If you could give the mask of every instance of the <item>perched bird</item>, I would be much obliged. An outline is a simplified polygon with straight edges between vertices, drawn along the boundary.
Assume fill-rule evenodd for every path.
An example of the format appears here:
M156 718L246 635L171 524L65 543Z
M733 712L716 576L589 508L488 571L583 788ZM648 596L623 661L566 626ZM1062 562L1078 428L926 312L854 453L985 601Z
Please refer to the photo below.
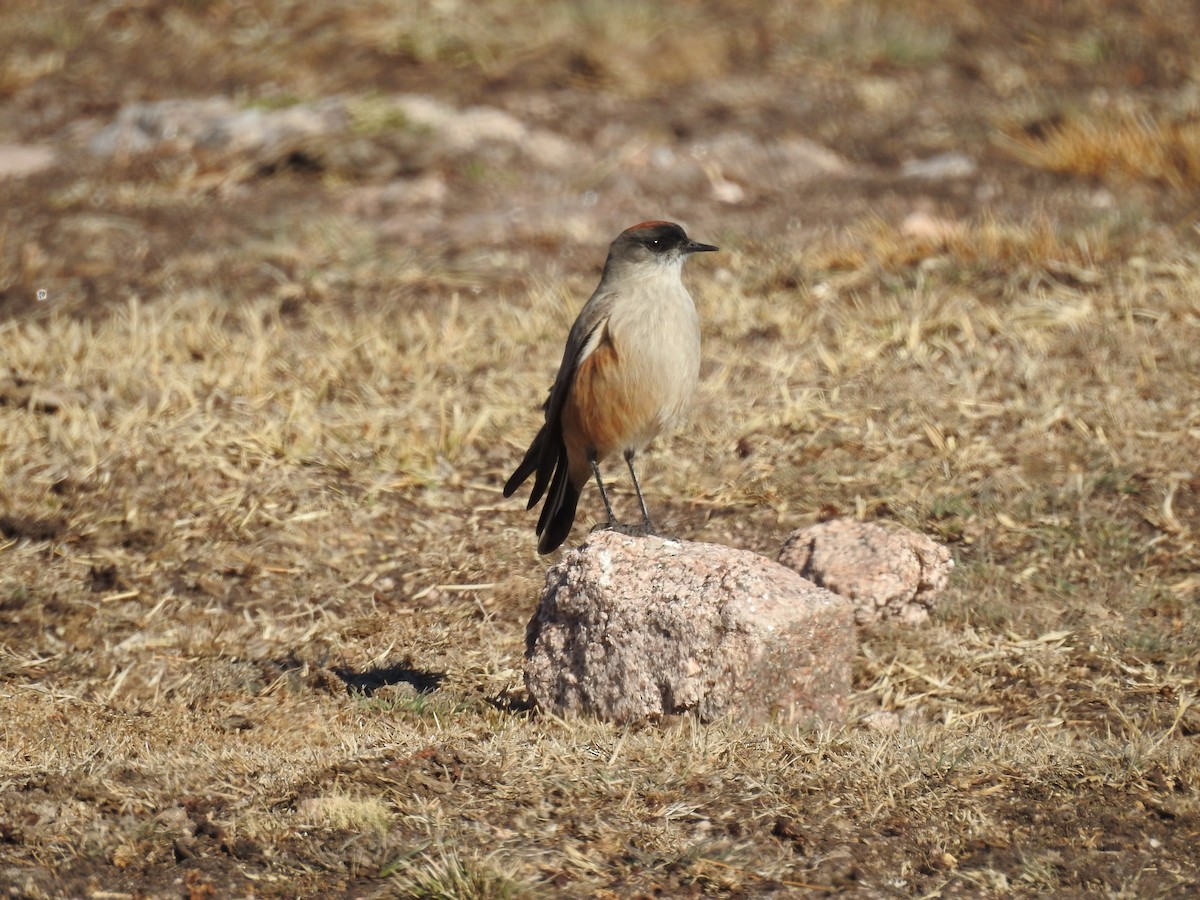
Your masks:
M700 336L698 313L681 279L682 264L693 253L719 249L690 239L679 225L664 221L649 221L627 228L612 242L599 284L570 329L560 367L544 407L545 421L503 491L508 498L534 473L535 477L527 509L546 497L536 528L539 553L548 553L559 547L570 534L580 494L590 474L594 476L608 517L606 526L632 533L654 533L633 463L634 455L681 414L694 392L699 372ZM599 462L620 450L629 468L644 520L640 526L622 526L615 517L600 473Z

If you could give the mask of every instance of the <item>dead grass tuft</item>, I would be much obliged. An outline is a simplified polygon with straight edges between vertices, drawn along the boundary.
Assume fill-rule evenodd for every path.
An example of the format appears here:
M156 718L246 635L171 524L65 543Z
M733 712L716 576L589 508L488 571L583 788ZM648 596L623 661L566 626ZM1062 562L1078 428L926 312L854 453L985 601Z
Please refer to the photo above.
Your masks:
M341 795L332 795L312 798L303 802L296 814L306 827L328 828L343 831L385 834L393 818L392 812L382 800L376 797L357 797Z
M1109 234L1098 228L1066 234L1043 214L1022 222L1006 221L987 213L972 221L951 220L916 212L898 226L875 216L836 235L830 235L808 254L809 265L818 270L873 270L895 272L943 261L977 274L1028 271L1033 268L1074 270L1073 277L1086 282L1098 280L1099 275L1089 269L1112 258Z
M528 895L530 887L504 873L503 868L497 861L472 857L463 859L456 852L443 850L437 853L423 852L418 855L402 858L385 865L380 873L381 877L390 879L387 895L416 900L505 900Z
M1025 164L1050 171L1096 179L1147 179L1178 189L1193 189L1200 185L1200 120L1167 121L1144 115L1123 114L1104 117L1072 116L1037 129L1008 129L1000 139L1001 146Z

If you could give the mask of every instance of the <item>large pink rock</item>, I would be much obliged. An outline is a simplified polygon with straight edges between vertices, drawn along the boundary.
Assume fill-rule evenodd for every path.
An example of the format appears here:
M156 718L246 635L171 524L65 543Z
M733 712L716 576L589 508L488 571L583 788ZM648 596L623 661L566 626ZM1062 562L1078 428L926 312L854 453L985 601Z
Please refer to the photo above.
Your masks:
M528 628L525 679L531 697L541 707L560 715L585 713L620 722L687 712L709 721L724 716L752 722L771 720L800 724L814 719L837 721L844 717L856 640L852 607L843 598L813 585L790 570L756 554L718 545L629 536L604 530L591 535L583 546L567 553L549 571L541 602Z
M925 535L902 528L838 518L793 532L780 552L780 563L796 571L805 578L846 598L854 604L858 623L864 625L879 620L894 618L908 624L918 624L927 620L936 596L945 586L954 563L948 550Z

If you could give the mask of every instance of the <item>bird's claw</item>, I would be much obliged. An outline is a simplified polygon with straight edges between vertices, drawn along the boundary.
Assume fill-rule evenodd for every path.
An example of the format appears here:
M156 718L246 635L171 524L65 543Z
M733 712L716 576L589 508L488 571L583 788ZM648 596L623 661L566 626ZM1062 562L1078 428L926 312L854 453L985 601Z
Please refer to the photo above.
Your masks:
M626 524L615 520L596 524L589 533L594 533L598 531L611 531L628 536L638 537L651 536L659 536L651 523L647 522L635 524Z

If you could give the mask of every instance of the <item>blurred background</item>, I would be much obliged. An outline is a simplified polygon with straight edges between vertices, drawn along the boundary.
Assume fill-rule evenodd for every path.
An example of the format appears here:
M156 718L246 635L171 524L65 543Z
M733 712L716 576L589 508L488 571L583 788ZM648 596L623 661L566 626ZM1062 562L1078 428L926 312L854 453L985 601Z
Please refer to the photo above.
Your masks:
M648 218L675 218L706 239L795 248L849 226L886 227L920 244L916 257L940 248L961 220L987 215L1022 225L1038 218L1100 243L1193 239L1200 168L1200 81L1195 43L1200 9L1185 0L1133 3L1102 0L1025 0L1016 3L874 2L750 3L692 0L666 6L621 0L337 3L212 0L81 3L8 0L0 11L0 160L5 229L0 244L0 310L28 312L40 286L63 308L97 309L132 292L144 298L199 282L233 294L272 292L317 298L330 251L304 246L298 258L248 262L234 250L332 212L366 225L357 252L384 260L416 251L423 273L407 275L407 293L447 285L518 286L552 264L596 270L603 244L626 225ZM397 290L360 269L351 285L362 295Z

